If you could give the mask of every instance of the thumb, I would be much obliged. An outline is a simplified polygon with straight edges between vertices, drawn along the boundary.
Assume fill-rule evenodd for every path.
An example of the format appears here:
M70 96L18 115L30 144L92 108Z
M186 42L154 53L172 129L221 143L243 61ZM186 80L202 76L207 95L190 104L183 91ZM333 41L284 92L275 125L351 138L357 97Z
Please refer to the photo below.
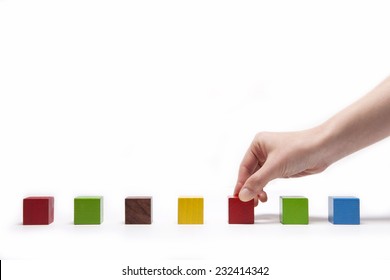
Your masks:
M239 193L240 200L244 202L249 201L259 196L261 201L264 202L267 200L267 194L263 191L264 187L268 184L268 182L278 177L276 174L275 169L267 160L262 167L256 172L249 177L243 186Z

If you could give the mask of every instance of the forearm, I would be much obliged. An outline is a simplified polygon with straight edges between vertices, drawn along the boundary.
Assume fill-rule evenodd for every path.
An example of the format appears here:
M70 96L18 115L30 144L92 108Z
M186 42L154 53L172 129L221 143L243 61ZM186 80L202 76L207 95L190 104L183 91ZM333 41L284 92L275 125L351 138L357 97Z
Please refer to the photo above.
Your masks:
M323 155L328 165L352 153L383 139L390 135L390 77L389 77L365 96L340 112L320 126L318 128L322 136Z

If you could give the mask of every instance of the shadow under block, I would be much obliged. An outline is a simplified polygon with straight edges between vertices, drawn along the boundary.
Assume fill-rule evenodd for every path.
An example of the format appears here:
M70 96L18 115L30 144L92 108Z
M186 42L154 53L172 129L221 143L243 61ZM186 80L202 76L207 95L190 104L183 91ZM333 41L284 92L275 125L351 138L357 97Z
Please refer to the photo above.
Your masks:
M82 196L74 198L74 225L84 225L101 224L103 221L103 197L99 196Z
M251 200L247 202L243 202L236 196L229 196L228 199L228 223L231 224L254 224L254 200Z
M330 223L337 224L360 224L360 202L359 198L354 197L350 197L328 196L328 219Z
M179 197L178 200L178 224L203 224L204 222L204 201L203 197Z
M54 218L54 197L40 196L42 197L30 197L24 198L23 203L23 225L47 225L53 222Z
M309 224L308 203L308 199L304 197L282 196L280 198L280 222L283 224Z
M125 200L125 224L152 224L152 197L148 196L143 197L127 197Z

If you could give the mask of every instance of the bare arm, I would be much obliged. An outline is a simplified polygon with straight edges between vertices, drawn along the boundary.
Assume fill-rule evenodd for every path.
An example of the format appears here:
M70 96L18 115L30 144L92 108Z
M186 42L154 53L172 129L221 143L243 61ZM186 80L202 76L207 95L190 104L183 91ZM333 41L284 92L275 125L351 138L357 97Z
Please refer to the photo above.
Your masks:
M383 139L390 135L390 77L389 77L369 93L354 103L337 114L326 122L321 126L325 133L325 141L324 146L328 149L327 160L332 163L352 153Z

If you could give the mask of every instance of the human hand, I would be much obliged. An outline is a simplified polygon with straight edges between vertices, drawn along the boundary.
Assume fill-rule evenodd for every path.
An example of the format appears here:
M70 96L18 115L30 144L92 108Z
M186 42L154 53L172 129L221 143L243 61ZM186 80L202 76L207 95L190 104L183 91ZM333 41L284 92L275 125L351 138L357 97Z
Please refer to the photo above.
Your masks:
M299 177L313 174L321 172L327 168L330 163L327 162L325 157L326 151L323 140L321 128L312 128L314 129L294 132L261 132L256 135L244 157L240 166L237 182L235 187L234 194L239 196L240 200L244 201L255 200L255 205L257 205L259 199L262 203L267 201L267 194L264 189L268 182L277 178L284 178Z
M259 201L267 202L267 194L264 189L268 182L277 178L285 178L305 176L321 172L327 168L330 164L348 155L387 137L390 136L390 76L370 92L319 126L308 130L292 132L263 132L256 135L244 157L239 169L238 177L234 192L243 201L255 200L255 206Z

